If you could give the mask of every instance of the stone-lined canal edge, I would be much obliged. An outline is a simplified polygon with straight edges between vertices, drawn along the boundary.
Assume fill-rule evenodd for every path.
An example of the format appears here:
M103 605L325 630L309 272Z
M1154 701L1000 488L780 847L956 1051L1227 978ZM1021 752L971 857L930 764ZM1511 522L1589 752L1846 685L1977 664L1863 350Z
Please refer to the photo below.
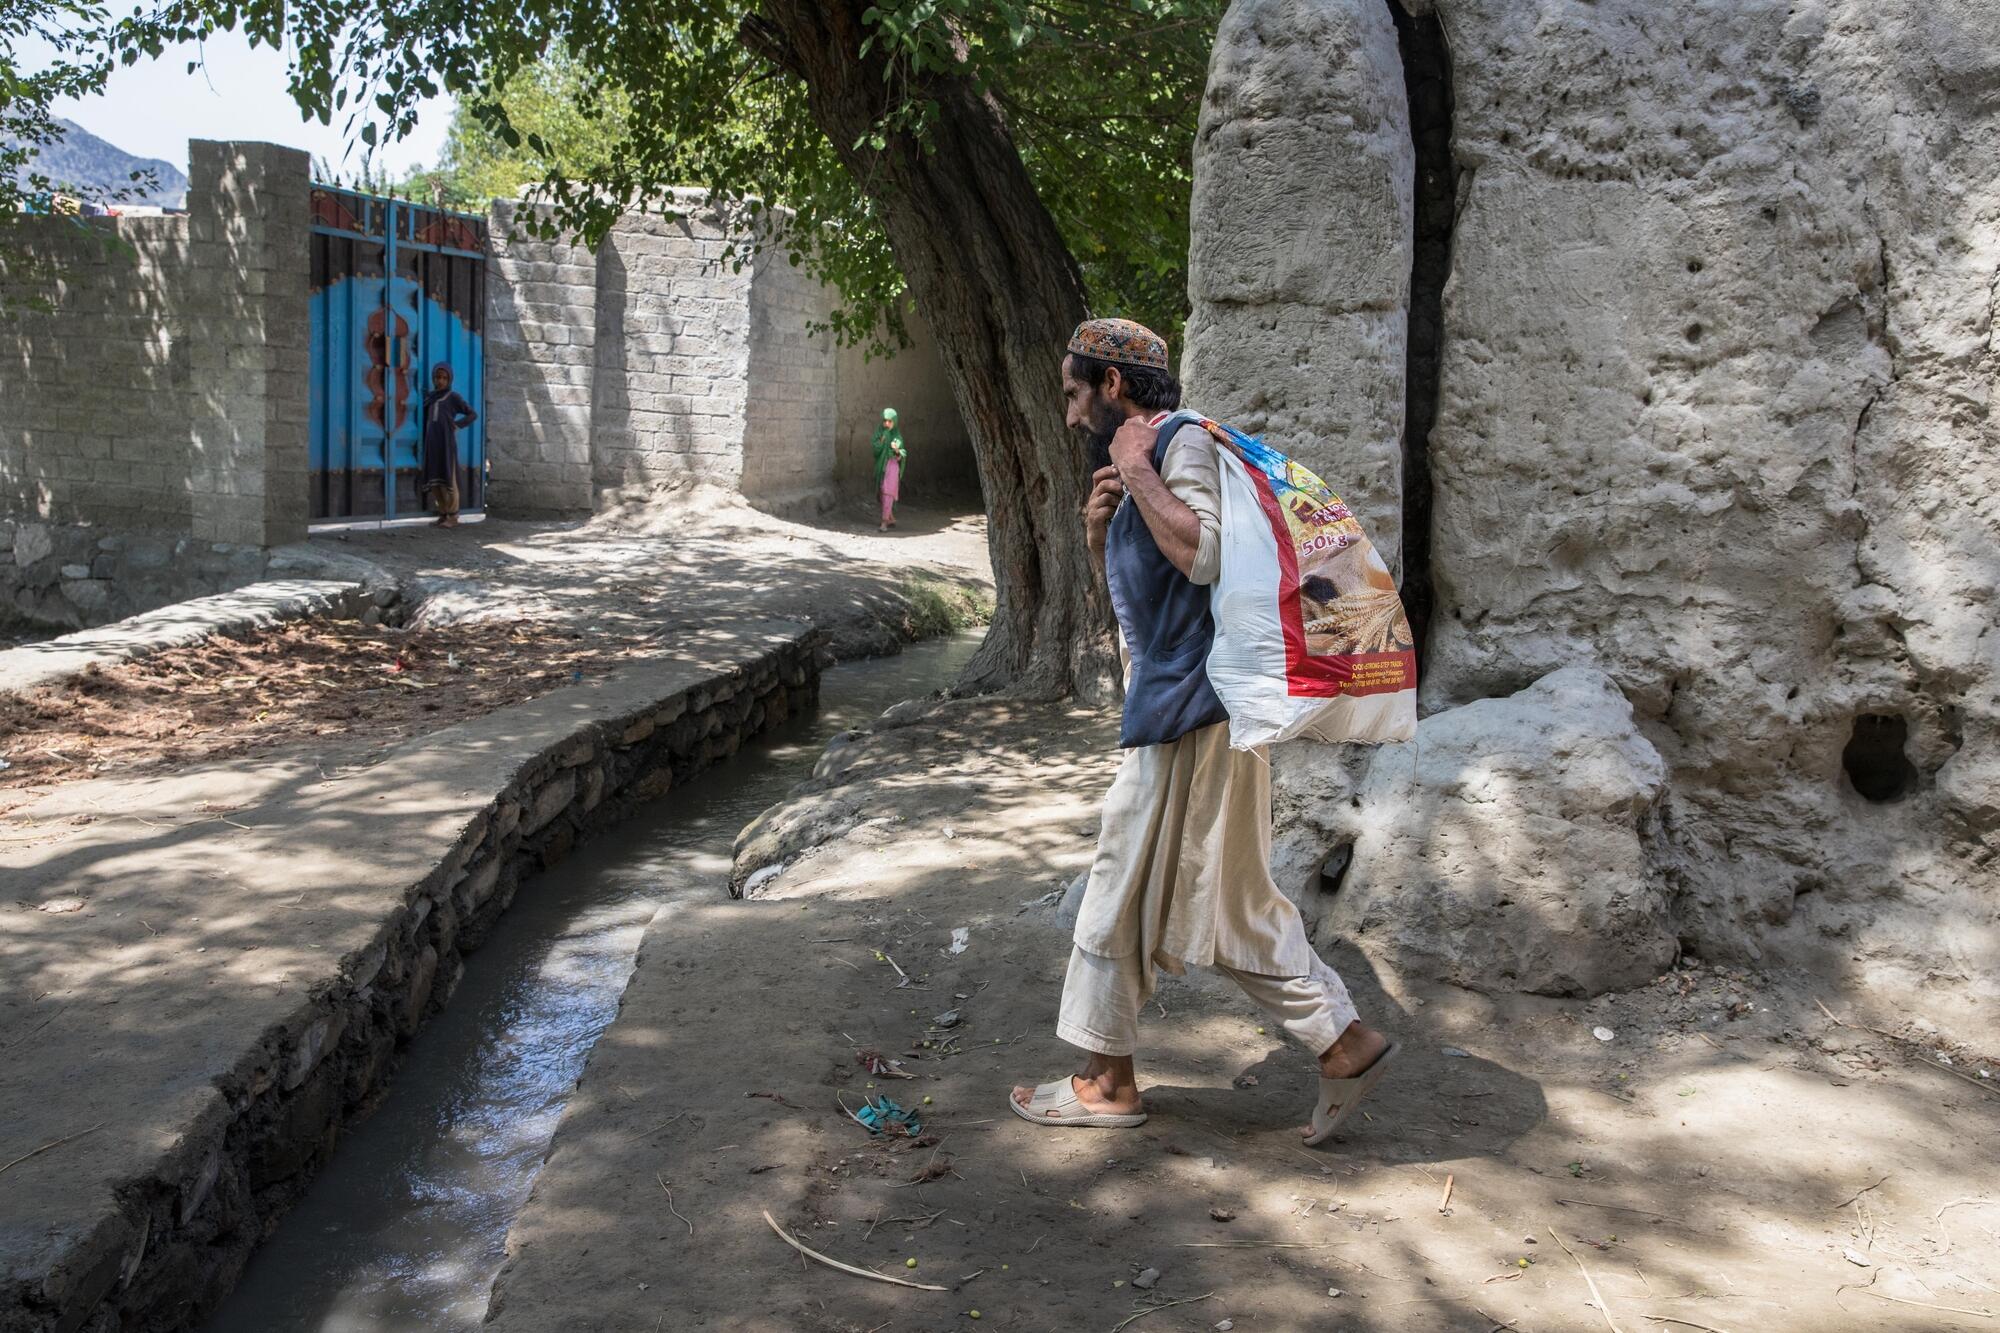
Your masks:
M386 1082L397 1050L453 993L467 953L478 947L525 877L552 866L581 841L737 750L745 740L817 701L823 634L790 625L732 637L732 646L705 650L706 665L640 661L606 684L561 691L413 741L367 771L372 791L463 789L470 772L484 768L486 798L464 788L464 817L443 812L458 836L425 857L430 867L381 919L365 947L345 950L337 965L287 987L304 995L287 1017L246 1041L245 1051L182 1125L124 1125L133 1147L111 1156L134 1167L97 1180L70 1177L81 1195L108 1182L111 1195L51 1225L36 1254L9 1253L0 1301L0 1330L147 1330L187 1328L226 1295L256 1243L305 1189L347 1122L367 1109ZM255 812L259 820L282 816L282 797ZM415 821L418 829L440 827L434 805ZM23 1163L7 1184L18 1190L36 1163ZM393 819L372 833L394 837Z

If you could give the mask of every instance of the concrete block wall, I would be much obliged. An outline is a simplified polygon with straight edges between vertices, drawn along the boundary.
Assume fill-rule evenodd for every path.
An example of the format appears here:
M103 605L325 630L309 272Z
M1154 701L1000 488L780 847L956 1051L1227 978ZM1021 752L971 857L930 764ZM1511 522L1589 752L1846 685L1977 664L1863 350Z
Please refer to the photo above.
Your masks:
M752 270L728 262L729 226L723 215L694 198L677 195L672 201L679 217L629 213L612 229L599 249L597 376L594 399L593 476L599 506L609 506L702 482L737 490L743 477L752 313Z
M801 266L793 265L781 246L772 245L757 254L749 296L749 356L740 489L751 501L779 513L813 512L829 507L835 492L838 357L830 333L812 331L829 320L836 298Z
M914 323L917 345L894 360L868 362L815 328L827 320L837 298L771 244L738 267L730 241L747 233L744 220L709 205L698 191L676 191L659 211L623 216L593 252L516 233L521 204L495 202L487 316L489 504L499 514L586 513L705 483L734 491L772 512L807 515L828 508L843 485L873 490L866 443L884 403L901 409L915 450L911 495L976 501L978 490L968 439L928 329Z
M29 274L7 290L14 307L0 323L0 514L23 520L183 535L202 541L272 546L305 536L307 423L307 155L266 144L191 143L189 213L184 217L117 219L35 219L23 224L17 236L60 274L51 286ZM37 295L51 299L53 309L40 313L19 304Z
M16 238L61 275L45 287L30 279L10 285L3 297L16 305L0 313L0 513L64 523L95 521L144 531L185 532L191 505L185 484L191 440L185 424L193 391L191 348L178 302L189 261L187 217L121 219L29 219L16 226ZM53 310L37 310L24 304L35 295L52 302Z
M308 518L309 358L309 156L302 151L267 144L194 141L190 144L189 261L180 307L191 372L187 424L190 434L186 483L192 537L196 540L267 547L305 538Z
M550 242L515 233L534 217L515 200L497 200L491 208L486 341L486 439L491 471L488 508L516 515L540 516L589 511L593 504L591 447L597 335L598 254L566 240Z

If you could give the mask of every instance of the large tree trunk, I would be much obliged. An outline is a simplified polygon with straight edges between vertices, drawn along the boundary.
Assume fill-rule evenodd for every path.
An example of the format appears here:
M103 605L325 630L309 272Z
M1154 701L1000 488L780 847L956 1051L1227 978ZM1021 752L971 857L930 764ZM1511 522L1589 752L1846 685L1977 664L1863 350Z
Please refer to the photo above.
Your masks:
M927 144L906 133L890 135L881 149L870 146L890 94L880 53L863 54L862 3L764 0L761 16L745 23L744 38L754 50L804 81L813 117L845 164L880 207L885 230L919 312L935 334L974 449L987 508L997 599L993 625L961 681L963 690L1006 689L1031 697L1105 697L1116 679L1106 600L1086 554L1079 517L1087 478L1083 450L1063 424L1059 369L1066 339L1085 311L1081 274L1033 185L999 108L961 76L930 76L917 91L936 108Z

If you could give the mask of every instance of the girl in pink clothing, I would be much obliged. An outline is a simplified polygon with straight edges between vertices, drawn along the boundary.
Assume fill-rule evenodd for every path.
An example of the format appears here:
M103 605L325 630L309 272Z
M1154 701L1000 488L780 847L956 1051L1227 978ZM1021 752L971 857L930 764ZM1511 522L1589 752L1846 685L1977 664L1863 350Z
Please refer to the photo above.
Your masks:
M898 414L894 408L885 408L880 425L875 432L871 441L879 487L881 522L878 530L886 531L895 526L894 506L899 496L901 472L907 453L898 425Z

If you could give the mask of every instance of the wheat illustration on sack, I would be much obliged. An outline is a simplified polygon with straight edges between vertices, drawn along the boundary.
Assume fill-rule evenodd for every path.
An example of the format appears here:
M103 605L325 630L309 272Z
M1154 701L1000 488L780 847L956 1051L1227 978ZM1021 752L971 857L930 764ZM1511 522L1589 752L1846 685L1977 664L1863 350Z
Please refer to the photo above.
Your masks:
M1220 575L1211 594L1216 634L1207 665L1208 677L1229 713L1231 747L1247 750L1302 735L1323 741L1377 743L1411 739L1416 729L1416 663L1414 638L1391 572L1349 509L1317 475L1261 440L1190 412L1168 428L1197 423L1216 440L1222 491Z

